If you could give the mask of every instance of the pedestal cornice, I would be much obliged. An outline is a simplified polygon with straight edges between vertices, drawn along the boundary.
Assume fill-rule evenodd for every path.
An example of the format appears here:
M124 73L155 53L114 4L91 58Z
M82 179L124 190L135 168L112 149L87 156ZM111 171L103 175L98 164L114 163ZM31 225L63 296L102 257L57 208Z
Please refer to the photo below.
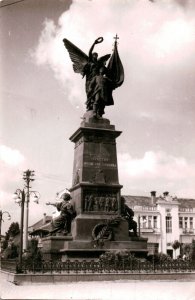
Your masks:
M123 188L123 186L119 184L108 184L104 183L106 184L99 183L101 184L97 183L83 182L81 183L79 183L75 185L69 189L70 191L71 192L79 188L89 188L91 187L95 189L95 188L99 189L102 188L107 189L105 188L111 189L115 189L119 190Z
M117 138L122 132L123 131L118 131L105 128L89 127L81 127L77 129L73 135L69 138L71 141L76 143L80 138L81 136L85 135L89 136L87 135L93 134L103 136L108 136L108 135L112 137L113 138Z

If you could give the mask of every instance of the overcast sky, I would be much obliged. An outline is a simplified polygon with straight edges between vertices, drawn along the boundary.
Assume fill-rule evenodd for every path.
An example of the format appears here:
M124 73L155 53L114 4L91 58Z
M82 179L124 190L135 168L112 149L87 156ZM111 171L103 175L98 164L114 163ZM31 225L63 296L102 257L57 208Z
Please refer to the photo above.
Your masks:
M72 64L62 41L66 37L87 54L90 47L97 37L103 36L105 40L94 49L101 55L112 53L113 39L117 32L119 39L118 49L125 71L125 83L113 93L115 105L107 108L105 116L123 133L117 140L119 182L123 185L122 194L149 196L151 190L157 190L157 196L168 190L171 195L187 198L195 198L195 157L195 137L194 133L195 121L195 1L191 0L75 0L71 1L65 0L28 0L20 1L2 0L0 4L0 23L1 45L0 49L1 79L0 93L1 99L1 131L0 162L1 206L12 214L12 221L3 223L3 231L14 221L20 221L20 209L12 199L13 192L18 188L23 188L22 173L27 169L35 170L35 179L31 188L40 192L41 197L39 206L30 202L30 224L40 219L44 212L51 214L53 209L45 205L45 201L54 201L56 192L71 187L74 150L74 145L68 139L80 125L81 119L85 111L85 94L84 87L85 81L80 75L73 72Z

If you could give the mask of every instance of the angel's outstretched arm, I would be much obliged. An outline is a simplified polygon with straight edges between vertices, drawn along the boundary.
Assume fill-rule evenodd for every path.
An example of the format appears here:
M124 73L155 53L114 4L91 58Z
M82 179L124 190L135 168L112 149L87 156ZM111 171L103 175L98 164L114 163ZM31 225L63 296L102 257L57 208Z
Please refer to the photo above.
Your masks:
M101 43L103 41L103 37L100 37L96 39L92 45L89 51L88 57L89 55L89 61L92 57L92 53L94 48L96 44Z
M46 205L49 205L56 206L56 203L48 202L46 202Z

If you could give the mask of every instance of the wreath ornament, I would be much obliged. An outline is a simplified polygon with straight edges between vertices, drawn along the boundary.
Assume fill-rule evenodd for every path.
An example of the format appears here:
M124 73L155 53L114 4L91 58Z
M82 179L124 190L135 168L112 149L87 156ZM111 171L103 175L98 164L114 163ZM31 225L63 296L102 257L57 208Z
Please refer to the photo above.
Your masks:
M99 223L95 225L92 231L93 244L94 248L98 247L99 246L103 246L105 241L110 241L114 239L114 234L113 227L114 225L118 225L121 219L121 217L116 217L105 221L106 222Z

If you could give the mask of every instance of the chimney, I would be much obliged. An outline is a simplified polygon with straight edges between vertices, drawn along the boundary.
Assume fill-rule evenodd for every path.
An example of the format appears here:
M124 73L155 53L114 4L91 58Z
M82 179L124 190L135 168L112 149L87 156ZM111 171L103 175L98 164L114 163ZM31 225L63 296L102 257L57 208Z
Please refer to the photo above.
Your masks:
M44 213L43 216L43 221L42 222L44 226L46 223L46 213Z
M163 193L164 198L165 198L169 195L169 191L168 193L167 191Z
M151 191L151 202L153 206L155 203L156 195L156 191Z

